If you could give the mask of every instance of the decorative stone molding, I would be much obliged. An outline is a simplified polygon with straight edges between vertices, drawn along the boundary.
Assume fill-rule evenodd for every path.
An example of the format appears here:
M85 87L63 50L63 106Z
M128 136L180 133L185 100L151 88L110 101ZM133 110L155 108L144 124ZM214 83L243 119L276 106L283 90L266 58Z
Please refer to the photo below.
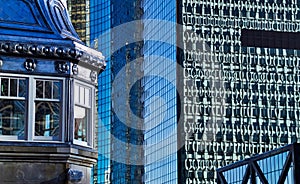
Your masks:
M60 72L61 73L67 73L69 70L69 66L67 62L63 61L56 61L55 63L55 67L56 71Z
M83 49L79 48L65 47L58 47L50 45L46 45L40 44L41 45L33 44L20 43L14 42L10 42L0 41L0 54L10 54L23 56L44 57L53 58L68 59L75 62L83 62L83 64L87 64L92 66L101 70L101 71L105 69L106 64L103 58L104 57L99 57L93 53L89 53L89 52L84 50L85 45L81 47L83 47Z
M80 182L83 176L83 172L82 171L69 169L67 173L67 175L68 181L75 182Z
M74 75L78 75L78 69L79 71L78 66L77 64L74 64L72 68L72 71Z
M93 71L91 71L90 76L90 77L93 82L96 81L97 77L97 72Z
M26 61L24 63L24 67L26 70L31 72L35 70L36 66L36 60L32 59L26 59Z

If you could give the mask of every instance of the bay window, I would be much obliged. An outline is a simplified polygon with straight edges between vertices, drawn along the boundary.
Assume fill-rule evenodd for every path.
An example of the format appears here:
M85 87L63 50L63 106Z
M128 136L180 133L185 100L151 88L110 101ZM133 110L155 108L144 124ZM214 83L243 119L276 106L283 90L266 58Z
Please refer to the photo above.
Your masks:
M91 98L93 94L92 88L77 81L76 83L75 81L74 94L74 136L74 143L80 144L82 145L91 146L92 138L92 122L91 124L92 118L92 109L93 109Z
M15 76L12 74L0 74L0 81L1 90L0 97L0 140L25 140L34 141L38 140L43 141L57 141L62 140L62 126L63 122L62 113L63 102L62 97L63 92L64 80L61 78L50 79L50 77L39 77L22 75L24 76Z
M0 78L0 141L14 140L27 141L57 141L64 142L64 137L65 127L68 127L69 137L75 144L85 146L92 147L93 136L93 118L95 89L93 85L87 84L78 80L73 80L73 95L68 96L64 95L67 90L64 77L54 77L26 75L7 74L1 73ZM70 103L66 103L70 97L75 97ZM66 121L69 116L74 118L70 118L70 122ZM68 122L73 125L64 125Z

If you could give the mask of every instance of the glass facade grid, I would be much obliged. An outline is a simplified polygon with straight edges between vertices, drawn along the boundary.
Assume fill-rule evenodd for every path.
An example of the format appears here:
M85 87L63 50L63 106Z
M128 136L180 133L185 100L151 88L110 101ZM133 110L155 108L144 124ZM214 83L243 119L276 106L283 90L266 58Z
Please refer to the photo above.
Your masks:
M99 77L99 107L98 109L100 122L98 136L99 157L98 166L98 176L97 183L141 183L143 170L140 166L130 165L130 159L141 159L139 151L127 149L118 145L118 141L140 145L142 140L141 132L125 126L132 122L131 117L127 118L126 122L122 122L115 113L112 107L117 107L125 103L122 102L129 99L122 99L118 101L113 101L112 97L113 91L119 91L112 84L115 77L122 68L128 63L139 57L137 48L139 43L129 44L115 51L115 45L118 45L119 35L115 31L117 26L127 22L135 20L139 15L137 9L139 1L127 1L113 0L101 1L91 0L90 4L91 8L91 45L98 49L105 55L108 62L106 69ZM139 92L134 89L129 89L123 84L118 85L124 93L131 94L131 101L128 110L132 109L137 114L141 113L141 108L134 103L139 96ZM122 29L124 35L126 32L128 37L139 33L132 33ZM123 163L117 162L114 158L125 161ZM130 80L130 76L126 76L125 81Z
M77 33L81 40L82 41L87 44L89 44L90 40L90 29L89 31L90 25L89 26L90 20L89 11L90 9L89 4L89 0L67 0L68 7L69 13L71 17L71 21Z
M269 183L275 183L277 182L279 178L284 165L288 155L288 152L284 152L284 153L279 154L272 157L269 157L265 159L261 160L257 162Z
M143 34L144 44L143 52L144 56L144 62L143 71L145 76L143 80L144 92L144 123L146 131L144 132L145 146L145 183L177 183L177 137L173 133L177 131L177 115L176 92L176 32L175 28L176 16L176 2L171 0L163 1L143 1L143 5L144 13L143 17L144 25L144 30ZM159 145L163 143L163 148Z
M242 183L243 177L245 174L247 167L247 165L243 165L243 166L238 167L240 168L235 168L225 172L223 174L225 178L228 183L236 184L238 183Z
M106 132L110 132L111 128L111 64L109 56L110 54L110 35L102 36L104 34L109 30L111 26L110 17L111 10L110 4L110 0L99 1L95 0L90 0L90 45L96 49L100 50L106 58L107 62L106 68L102 74L98 77L98 121L99 125L97 131L97 135L98 139L97 142L98 152L99 152L97 165L94 171L94 183L111 183L111 166L110 162L111 146L110 135ZM104 38L99 41L99 37Z

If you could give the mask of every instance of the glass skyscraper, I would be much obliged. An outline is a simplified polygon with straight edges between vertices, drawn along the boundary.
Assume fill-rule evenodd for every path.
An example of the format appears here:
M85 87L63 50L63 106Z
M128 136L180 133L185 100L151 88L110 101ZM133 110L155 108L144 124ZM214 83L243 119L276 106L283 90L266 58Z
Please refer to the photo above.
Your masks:
M298 36L294 33L299 31L300 14L298 1L286 0L230 1L172 0L160 1L156 0L130 1L120 1L116 0L102 1L90 0L90 16L91 44L98 48L108 59L107 69L99 78L99 119L105 130L100 127L98 132L99 160L97 170L99 183L215 183L217 178L216 169L233 162L295 142L299 139L299 70L299 46L296 41ZM142 20L140 25L131 29L114 32L114 28L135 20ZM117 146L116 140L135 145L143 145L143 150ZM114 86L115 77L125 69L124 83ZM133 70L128 64L138 59L143 63ZM132 164L132 157L138 157L143 164L139 165ZM130 112L142 118L141 123L135 120ZM131 78L136 77L142 79L133 84ZM120 157L125 163L116 162L116 157ZM123 109L118 116L114 109ZM132 37L136 42L125 41ZM128 99L123 94L130 94ZM142 128L135 128L142 123Z
M182 85L184 91L183 108L183 121L186 138L186 143L182 150L180 159L182 172L182 182L189 183L216 183L216 174L215 169L235 161L243 159L259 153L265 152L289 143L296 142L299 138L299 64L299 52L293 32L299 31L299 1L264 0L256 1L184 1L179 2L178 10L180 15L178 21L183 24L184 35L182 39L184 46L183 53L183 83L191 82L191 85Z
M145 169L144 183L173 183L177 183L178 178L177 137L177 125L176 72L176 2L172 0L159 1L145 0L143 4L144 15L143 16L144 29L143 33L144 45L143 49L144 59L143 71L144 75L143 82L143 98L145 110L144 117L144 122L145 128L144 137L145 141L144 145Z
M143 43L138 43L126 44L122 42L125 38L114 28L133 20L140 19L141 13L138 9L140 1L104 0L106 1L90 0L90 31L91 45L101 51L105 55L108 62L106 69L99 77L99 87L98 100L99 106L98 110L99 116L98 139L98 145L99 157L97 167L95 170L96 180L97 183L141 183L144 170L143 166L131 164L137 160L143 159L143 149L129 149L127 145L120 146L117 141L130 144L139 145L143 145L143 134L142 130L131 128L142 124L139 122L133 121L131 116L124 110L117 114L114 109L123 108L128 110L133 109L136 115L141 117L143 106L138 101L141 97L141 82L134 83L132 88L129 88L129 82L132 75L141 75L140 67L129 72L130 68L126 64L141 57L140 49ZM138 27L131 32L129 29L122 29L124 35L126 33L127 37L139 37L140 33ZM114 78L124 69L126 72L122 79L123 81L117 85L113 85ZM127 99L117 92L130 94L130 100L127 104ZM122 43L122 47L118 46ZM137 161L140 163L143 161Z
M89 9L90 11L89 2L91 0L67 0L68 10L71 17L71 20L74 27L75 28L78 35L82 41L88 45L90 41L89 34L90 30L88 29L90 28L89 23Z

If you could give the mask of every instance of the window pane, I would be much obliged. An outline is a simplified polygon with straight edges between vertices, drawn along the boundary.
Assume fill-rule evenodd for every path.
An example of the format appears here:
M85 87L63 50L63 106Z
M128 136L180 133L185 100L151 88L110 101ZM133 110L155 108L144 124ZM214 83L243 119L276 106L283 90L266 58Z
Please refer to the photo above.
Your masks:
M60 103L54 102L36 102L35 105L36 112L35 113L35 136L59 136L60 128Z
M27 81L24 79L19 79L19 97L25 97L26 96L27 86Z
M85 97L84 104L90 106L90 89L85 89Z
M79 103L79 86L77 85L75 85L74 92L74 97L75 103Z
M84 97L85 92L84 94L85 90L85 88L80 86L79 89L80 89L79 92L79 102L80 104L84 104L84 99L85 95Z
M75 106L74 114L75 116L75 120L74 137L77 141L78 140L87 142L87 138L86 135L87 131L88 113L88 109L83 107Z
M41 81L37 80L36 83L36 98L43 98L43 87L44 89L43 85L43 81Z
M17 96L17 92L18 80L16 79L10 79L10 96L12 96L16 97Z
M1 81L1 96L8 96L8 85L9 87L8 83L9 85L9 80L6 78L2 78Z
M50 81L45 81L45 97L43 98L51 99L52 97L52 82Z
M61 84L61 82L53 82L53 99L60 99Z
M25 101L16 100L12 100L0 99L0 135L12 135L20 137L18 138L24 137L25 113Z

